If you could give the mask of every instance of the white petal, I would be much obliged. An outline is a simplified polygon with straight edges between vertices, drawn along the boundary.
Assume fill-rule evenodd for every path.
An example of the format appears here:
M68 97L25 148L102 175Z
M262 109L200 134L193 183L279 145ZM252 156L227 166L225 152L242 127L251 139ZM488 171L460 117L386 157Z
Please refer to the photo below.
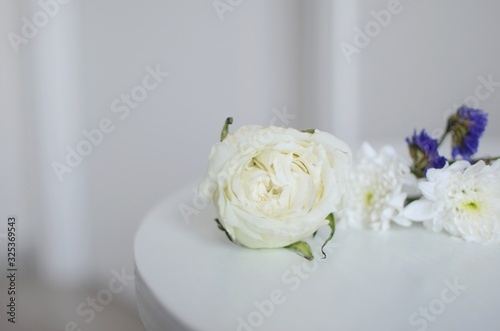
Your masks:
M217 184L215 180L214 180L208 176L204 176L206 177L199 183L197 194L203 201L208 202L212 201L214 195L217 188Z
M412 222L408 219L406 217L400 216L395 216L393 219L394 222L402 226L410 226Z
M422 193L427 199L432 200L436 200L435 190L435 186L436 186L434 182L423 181L421 182L420 182L418 186Z
M395 150L392 146L388 145L384 145L380 150L380 154L390 156L397 156L397 154Z
M418 200L409 204L404 210L403 215L407 218L414 221L423 221L428 220L433 218L435 213L433 209L433 202L426 200Z
M468 161L462 160L458 160L460 161L457 161L448 167L450 168L446 169L450 172L462 172L470 166L470 164Z
M469 167L466 170L465 168L464 175L467 176L474 176L479 174L486 166L486 164L482 160Z
M360 158L367 157L371 159L371 158L375 158L377 155L376 151L373 148L368 142L364 142L360 148L359 156Z
M389 206L393 206L394 208L401 209L404 205L407 195L406 193L401 193L391 197L390 201L388 203Z

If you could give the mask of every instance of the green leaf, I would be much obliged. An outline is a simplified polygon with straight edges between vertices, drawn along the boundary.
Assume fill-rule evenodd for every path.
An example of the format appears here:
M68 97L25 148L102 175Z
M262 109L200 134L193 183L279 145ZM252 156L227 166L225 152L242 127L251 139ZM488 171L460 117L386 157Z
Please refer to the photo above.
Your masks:
M310 261L314 259L311 249L308 243L307 243L303 241L300 241L285 247L284 248L293 252L301 256Z
M304 129L306 130L301 130L301 132L313 134L315 133L316 129Z
M324 249L325 245L332 239L335 232L335 218L333 213L330 213L327 217L326 219L329 220L329 225L331 229L331 232L329 236L325 241L321 248L321 251L323 255L323 259L326 258L326 255L323 249Z
M229 240L234 243L237 244L237 243L230 235L224 227L219 220L219 219L216 218L215 220L217 224L219 229L224 232Z
M226 120L222 130L221 135L220 141L222 142L227 136L229 132L229 124L230 126L233 122L233 118L232 117L228 117Z
M313 238L315 238L316 234L317 236L318 231L317 229L312 235Z

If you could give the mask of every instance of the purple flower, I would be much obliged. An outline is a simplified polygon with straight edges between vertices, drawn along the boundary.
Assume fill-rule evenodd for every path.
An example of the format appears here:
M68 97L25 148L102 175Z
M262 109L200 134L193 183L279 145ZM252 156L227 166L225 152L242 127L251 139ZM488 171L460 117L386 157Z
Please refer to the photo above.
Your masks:
M443 168L446 163L446 158L439 155L438 150L438 141L430 137L423 129L419 135L415 132L411 138L406 138L406 142L408 143L410 155L413 161L412 171L418 178L424 177L428 169L433 168Z
M455 158L459 155L464 159L470 161L472 155L476 153L479 145L479 140L484 132L488 121L487 114L481 110L470 108L465 105L458 109L456 114L450 117L448 121L448 129L452 134L452 157Z

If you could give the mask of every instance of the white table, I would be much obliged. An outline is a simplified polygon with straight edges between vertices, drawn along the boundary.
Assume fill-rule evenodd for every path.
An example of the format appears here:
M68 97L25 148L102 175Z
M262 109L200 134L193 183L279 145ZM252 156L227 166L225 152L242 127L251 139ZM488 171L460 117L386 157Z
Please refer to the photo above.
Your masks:
M395 227L384 234L340 228L328 246L331 251L323 261L318 253L315 262L309 262L290 252L281 249L269 250L250 250L232 244L216 226L214 207L203 209L186 224L179 210L181 204L193 206L193 184L161 203L147 215L136 236L135 245L136 281L138 308L147 331L206 330L224 331L229 330L274 330L462 330L500 330L500 246L468 243L451 237L444 233L432 233L419 226L408 228ZM324 237L328 234L326 227L319 235ZM459 288L450 288L454 282L458 282ZM409 324L412 315L414 325ZM312 241L313 248L319 245Z

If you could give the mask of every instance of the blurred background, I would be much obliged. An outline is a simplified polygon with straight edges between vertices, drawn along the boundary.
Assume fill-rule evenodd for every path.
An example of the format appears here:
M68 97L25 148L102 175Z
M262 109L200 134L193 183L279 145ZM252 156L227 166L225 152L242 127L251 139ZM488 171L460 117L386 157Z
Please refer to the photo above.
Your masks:
M0 0L0 276L0 306L7 305L7 216L17 215L18 319L15 327L6 321L6 313L0 312L0 330L73 330L73 324L83 330L143 330L135 308L133 275L133 237L145 214L164 197L202 177L211 145L217 141L224 118L234 116L233 130L244 124L276 125L327 130L346 140L355 151L363 140L378 146L389 143L405 154L404 139L416 129L426 128L433 136L438 136L447 116L463 103L486 110L491 115L482 150L491 154L500 135L500 45L497 41L499 3L485 0L471 1L392 0L354 1L328 0L162 0L139 1L125 0ZM113 296L97 298L107 304L93 308L92 301L116 279Z

